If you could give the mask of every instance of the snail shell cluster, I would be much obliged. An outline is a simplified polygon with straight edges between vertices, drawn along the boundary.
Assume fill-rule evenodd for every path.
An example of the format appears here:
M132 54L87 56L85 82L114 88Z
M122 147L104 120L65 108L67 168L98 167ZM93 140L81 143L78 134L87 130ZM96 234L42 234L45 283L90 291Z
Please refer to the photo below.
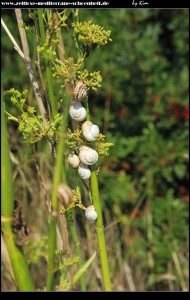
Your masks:
M91 121L87 121L83 123L82 128L82 132L84 137L87 141L92 142L94 141L98 138L100 131L98 126L93 124Z
M76 102L74 103L70 106L69 113L72 119L76 120L77 121L83 121L86 117L86 110L82 105L80 102Z
M78 156L75 154L70 154L68 157L68 161L72 168L78 168L78 173L80 177L84 180L88 180L90 178L91 174L91 172L88 166L96 163L98 159L98 152L93 149L87 146L81 146L79 152L79 156Z
M88 207L87 208L85 212L85 215L87 219L91 221L95 221L96 220L98 216L96 210L95 212L95 207L92 205L91 205Z
M79 157L75 154L70 154L68 157L68 161L72 168L78 168L80 163Z
M76 101L80 101L86 97L87 97L87 87L83 82L82 80L78 80L75 85L74 90L74 100Z
M88 166L95 164L98 160L98 152L91 148L87 146L84 145L80 147L79 151L79 155L74 154L74 153L69 155L68 157L68 161L72 168L78 168L78 173L80 177L84 180L88 180L91 176L91 172ZM86 97L87 97L87 92L88 88L87 87L82 80L78 80L75 85L74 90L74 101L70 107L69 112L70 115L73 120L79 121L83 121L86 117L86 110L82 105L80 101ZM98 126L89 121L87 121L83 123L82 128L82 132L84 137L86 141L91 142L95 141L98 138L100 131Z
M87 165L91 165L95 164L98 160L98 155L97 151L96 151L93 149L87 146L82 146L79 151L79 158L81 162Z
M72 168L78 168L78 173L80 177L84 180L88 180L90 178L91 174L91 172L88 166L96 163L98 159L98 152L93 149L87 146L82 146L80 149L79 153L79 157L75 154L70 154L68 157L68 161Z
M88 180L90 178L91 174L91 172L89 168L86 164L82 163L79 165L78 172L79 176L84 180Z

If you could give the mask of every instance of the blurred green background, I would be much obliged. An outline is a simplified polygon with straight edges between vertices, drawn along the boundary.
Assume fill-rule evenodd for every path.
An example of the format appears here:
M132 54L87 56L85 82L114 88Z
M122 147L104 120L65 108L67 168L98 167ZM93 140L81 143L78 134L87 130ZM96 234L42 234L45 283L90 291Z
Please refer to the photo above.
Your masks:
M89 99L92 119L107 137L107 141L114 143L109 156L101 167L99 177L101 198L104 215L106 237L113 290L120 291L148 291L157 290L184 291L188 289L188 269L189 259L188 220L189 192L188 187L189 175L188 171L189 163L188 141L189 133L188 74L188 53L189 17L187 9L85 9L79 9L80 21L89 20L111 31L112 42L105 46L93 50L85 61L85 67L93 71L100 70L103 78L102 87L96 92L90 92ZM8 127L11 150L17 160L14 164L14 177L15 197L21 199L31 228L31 245L25 250L31 265L31 271L39 288L44 287L43 254L46 250L47 228L43 195L32 160L32 146L23 144L22 138L15 123L8 121ZM24 63L15 50L4 30L2 28L1 71L3 90L7 110L15 114L15 108L11 106L6 90L13 87L20 90L29 89L29 102L35 101L32 89ZM90 257L97 243L88 241L95 239L95 234L76 210L76 219L84 257ZM52 167L51 160L46 154L46 147L42 143L36 147L40 161L40 166L43 178L46 183L46 189L51 192ZM14 10L2 10L2 17L20 45L19 35ZM99 280L101 276L98 264L91 267L88 282L88 290L102 290ZM35 62L37 60L36 43L30 32L28 36L34 67L38 74ZM2 289L11 290L8 274L3 270ZM23 9L24 21L29 25L28 11ZM65 49L72 52L70 41L66 39ZM60 96L60 92L55 83L55 94Z

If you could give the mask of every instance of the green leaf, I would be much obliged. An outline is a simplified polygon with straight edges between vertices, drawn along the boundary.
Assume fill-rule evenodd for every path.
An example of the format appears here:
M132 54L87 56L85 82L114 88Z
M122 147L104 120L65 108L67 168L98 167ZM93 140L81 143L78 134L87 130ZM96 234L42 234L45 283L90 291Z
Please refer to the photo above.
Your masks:
M88 268L90 266L96 255L96 250L94 253L84 264L73 277L72 284L75 284L80 278Z
M96 250L94 253L83 265L73 277L72 281L66 289L67 290L69 290L71 286L72 285L76 284L76 283L81 277L85 272L91 264L93 261L96 255Z
M179 164L174 166L174 171L177 177L181 179L185 176L186 170L186 166L183 164Z

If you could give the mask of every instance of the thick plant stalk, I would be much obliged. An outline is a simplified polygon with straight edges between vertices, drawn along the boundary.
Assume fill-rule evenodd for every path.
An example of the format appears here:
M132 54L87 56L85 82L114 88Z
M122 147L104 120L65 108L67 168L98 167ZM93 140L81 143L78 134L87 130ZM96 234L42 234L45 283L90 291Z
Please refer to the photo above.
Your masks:
M102 214L101 206L100 202L99 191L97 175L96 175L95 171L92 171L90 181L91 179L91 193L90 200L92 195L92 201L96 211L98 215L98 218L96 222L96 228L97 234L98 244L100 255L100 260L103 278L103 283L105 292L106 291L110 291L112 290L111 285L109 269L107 255L106 245L104 233L104 228ZM86 120L90 121L90 114L88 102L88 98L86 102L85 100L85 106L87 114L86 115Z
M11 279L15 286L16 286L16 281L14 275L14 274L10 260L9 254L5 243L4 240L2 233L1 234L1 259L5 267L9 273Z
M109 269L108 262L106 247L106 245L104 233L104 228L102 214L101 206L100 202L99 191L97 175L96 175L95 171L92 171L91 178L91 187L93 202L93 204L98 215L98 217L96 223L96 227L98 243L100 258L101 267L102 271L103 279L104 290L107 291L111 291L111 285Z
M80 245L77 234L76 229L75 223L74 222L72 210L67 210L66 213L69 230L73 244L74 244L75 248L76 255L80 258L79 259L78 265L79 269L83 266L82 254L81 253ZM67 98L69 99L66 98L65 108L63 113L64 115L64 131L66 132L67 127L68 123L68 114L70 103L70 97ZM80 279L81 292L82 291L86 291L86 284L85 277L83 274ZM63 161L62 172L62 176L61 174L62 182L66 184L67 184L66 174L65 169L65 164ZM68 84L66 87L67 94L71 94L72 97L72 90L70 86ZM63 153L65 153L65 144L64 142L63 149ZM65 162L65 155L63 159Z
M16 246L14 242L14 236L12 230L11 225L13 214L13 195L12 176L12 172L9 154L9 149L5 118L3 109L1 106L2 116L2 151L1 155L2 163L2 172L1 170L2 178L2 193L1 210L1 214L2 230L5 243L7 247L17 286L18 290L23 291L34 291L34 287L29 271L27 263L23 254Z
M56 162L53 180L53 184L52 197L51 203L52 213L50 217L49 245L48 271L47 285L46 286L47 291L53 290L54 273L55 267L55 260L56 238L56 217L58 205L57 196L57 190L60 179L63 183L67 183L65 170L64 163L65 158L63 154L65 151L65 136L60 136L58 145L57 150ZM71 211L67 211L68 224L71 235L72 240L75 246L76 253L79 258L79 269L83 264L79 242L77 236L76 230L73 219L72 213ZM68 109L71 99L70 91L71 92L70 88L67 88L67 93L65 99L65 106L63 114L64 114L64 119L62 127L62 134L64 135L66 131L68 121L67 116ZM86 286L84 276L82 276L80 280L81 284L81 290L84 291L86 290Z
M53 119L57 113L57 107L55 98L54 94L53 89L52 79L50 66L46 64L46 73L47 85L50 102L51 106ZM42 9L37 9L38 15L39 26L41 38L42 39L42 43L45 44L46 40L46 35L43 20L43 16Z
M21 57L23 59L25 59L24 54L20 48L16 41L9 30L2 18L1 19L1 24L6 32L8 36L12 42L14 46L15 49Z
M40 113L43 116L45 116L46 112L41 95L40 96L40 91L38 83L35 77L34 72L31 61L29 52L29 48L26 34L25 29L22 27L21 27L23 24L22 14L21 9L15 9L15 12L17 20L20 36L23 50L24 54L24 59L26 63L27 69L34 91L37 101Z
M56 222L55 218L51 215L50 222L50 230L49 253L49 262L47 283L46 287L48 291L53 289L53 281L54 275L53 273L55 257L56 239L56 231L55 226ZM59 173L58 177L61 176L62 183L66 183L66 176L64 166L64 156L60 157L60 151L65 154L65 146L64 137L62 137L57 149L57 156L55 170L55 174ZM77 236L75 226L73 221L72 212L68 210L67 214L67 218L69 218L69 226L71 237L76 249L76 253L79 257L79 268L83 264L80 251L80 247ZM46 71L47 83L53 118L57 113L57 109L53 91L52 82L51 71L49 66L46 66ZM65 103L64 112L64 122L62 130L63 133L66 133L67 126L68 120L68 112L69 106L71 101L70 96L68 96ZM46 37L41 9L38 9L38 16L40 33L43 44L46 40ZM52 200L55 204L56 210L58 205L57 200L55 201L59 180L60 179L56 178L53 184L54 188L53 186ZM81 278L81 288L84 292L86 289L86 284L85 286L84 275ZM71 89L67 88L67 94L70 95L70 90ZM61 175L60 172L59 167L61 167ZM59 164L58 161L58 155L59 157Z

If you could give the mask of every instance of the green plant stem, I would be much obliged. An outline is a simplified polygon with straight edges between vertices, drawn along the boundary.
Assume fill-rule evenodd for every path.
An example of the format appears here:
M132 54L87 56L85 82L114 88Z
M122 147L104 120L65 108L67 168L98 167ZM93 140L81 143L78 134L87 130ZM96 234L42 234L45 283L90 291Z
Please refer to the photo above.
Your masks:
M84 100L84 104L86 111L86 120L89 121L90 121L90 112L89 111L88 98L85 102Z
M52 209L57 212L58 203L57 198L57 188L61 178L62 183L67 183L66 177L65 166L65 153L66 147L65 140L65 136L59 138L59 142L57 148L57 153L55 169L53 180L52 203ZM46 284L47 291L51 291L53 288L53 284L55 264L55 260L56 238L56 217L52 214L50 218L49 247L49 260L48 271L47 286ZM76 253L79 258L79 269L83 264L80 248L75 226L73 219L72 211L68 210L66 213L70 232L72 240L75 246ZM63 116L62 132L64 136L67 128L68 120L68 111L71 99L71 91L69 86L66 91L65 104L63 112ZM80 278L81 286L81 290L86 292L86 285L84 275Z
M72 210L67 210L66 213L68 223L69 231L70 232L72 241L75 247L75 250L76 254L79 258L78 267L81 268L83 264L83 262L81 252L80 245L77 234L76 229L75 222L74 224L73 214ZM64 121L65 133L67 128L68 122L68 114L70 103L70 97L67 102L66 100L66 103L64 111ZM86 284L85 277L83 274L80 279L81 292L82 291L86 291ZM67 184L65 168L65 157L64 155L64 160L62 174L62 182ZM67 85L66 90L68 94L71 93L71 90L69 86L68 87ZM64 146L63 153L65 153L65 148L66 146L64 142ZM72 93L71 96L72 98Z
M98 215L98 218L96 222L96 227L98 243L99 250L100 256L100 260L103 278L104 290L107 291L111 291L111 285L109 269L107 255L106 245L104 233L104 229L102 216L102 212L100 202L99 192L98 181L97 176L95 171L92 171L91 176L91 193L89 193L90 197L90 201L92 197L93 205L94 205ZM88 99L86 102L85 100L86 116L86 120L90 121L90 115L88 103Z
M11 225L13 214L13 193L12 176L12 172L9 154L8 135L7 137L6 123L3 108L1 108L2 114L2 119L1 117L2 122L1 127L2 125L2 150L1 154L2 166L1 175L2 173L2 198L1 205L2 229L3 235L8 251L15 278L17 284L18 290L23 291L35 291L34 286L30 275L29 270L27 263L23 254L16 246L14 242L14 236L12 230Z
M53 179L52 195L51 200L51 206L52 210L50 218L49 233L49 245L48 268L48 274L46 287L47 291L51 291L53 288L54 271L55 267L55 260L56 238L56 218L58 211L58 204L57 193L58 185L62 179L64 183L65 181L66 183L66 178L65 169L63 168L64 164L65 146L65 140L67 121L67 116L66 111L68 104L69 102L70 104L71 96L67 93L65 100L65 108L63 112L64 116L63 123L60 132L59 141L58 141L56 157L54 172Z
M62 153L63 147L65 140L63 136L60 136L57 148L57 154L54 171L53 179L53 183L51 201L51 209L52 209L50 217L49 234L49 246L48 265L48 269L47 286L46 284L47 291L51 291L53 288L54 271L55 267L55 259L56 239L56 219L58 211L57 210L58 206L57 193L58 184L60 183L60 177L62 170L63 157Z
M147 194L147 237L149 248L149 249L147 252L148 263L153 280L152 288L155 289L155 282L156 284L155 275L156 274L155 269L154 251L153 248L153 209L154 189L154 170L153 172L150 168L146 173L147 183L147 188L146 186Z
M76 176L76 179L75 179L77 183L78 186L81 186L82 185L86 190L89 196L90 203L92 204L92 199L91 190L87 183L79 176L78 177L78 173L76 174L75 172Z
M100 202L99 192L98 181L97 176L95 171L92 171L91 176L91 194L89 191L90 201L93 201L93 205L94 205L98 215L98 218L96 222L96 227L98 243L99 250L100 256L100 260L103 278L104 290L106 291L110 291L112 290L111 285L109 269L107 255L106 245L104 233L104 229L102 216L102 212ZM90 122L90 114L88 102L88 98L85 102L84 100L84 105L86 109L86 120Z
M75 223L74 223L72 210L68 210L67 212L66 210L67 219L68 221L69 231L71 235L72 241L75 247L76 254L79 258L78 266L80 269L83 265L83 262L81 252L80 245L76 231ZM80 279L81 292L82 291L86 291L86 284L85 277L83 274Z
M74 222L73 214L72 210L67 210L66 213L69 230L69 233L70 231L72 241L75 247L75 250L76 254L79 258L79 260L78 264L79 270L83 265L83 261L81 252L80 245L76 230L76 226ZM83 274L80 279L81 292L82 291L86 291L86 284L85 277ZM62 178L62 182L67 184L66 178L67 177L63 175ZM65 166L65 164L62 165ZM64 172L63 172L64 174L66 173Z
M77 272L78 273L75 273L72 279L72 282L67 286L66 290L69 290L73 284L74 285L79 279L80 277L81 279L81 275L82 277L84 273L90 265L94 259L96 255L96 252L94 252L94 253L80 268Z
M96 227L98 243L100 258L101 267L102 271L104 288L105 291L111 291L111 285L109 269L108 262L106 247L105 237L104 232L104 228L102 214L101 206L100 202L99 191L97 175L96 175L95 171L92 171L91 178L91 188L92 192L93 204L98 215L98 217L96 223Z
M50 102L51 106L53 119L54 119L56 114L57 114L57 105L54 94L53 89L52 78L50 66L47 63L46 66L46 70L45 68L46 73L47 85ZM40 33L43 45L46 41L46 36L43 19L43 14L42 9L37 9L39 25Z
M77 57L78 59L82 59L83 56L80 48L79 45L77 38L76 39L76 34L73 32L71 36L72 36L73 42L77 50ZM78 22L79 20L78 10L77 9L75 14L73 14L73 20L74 22Z

